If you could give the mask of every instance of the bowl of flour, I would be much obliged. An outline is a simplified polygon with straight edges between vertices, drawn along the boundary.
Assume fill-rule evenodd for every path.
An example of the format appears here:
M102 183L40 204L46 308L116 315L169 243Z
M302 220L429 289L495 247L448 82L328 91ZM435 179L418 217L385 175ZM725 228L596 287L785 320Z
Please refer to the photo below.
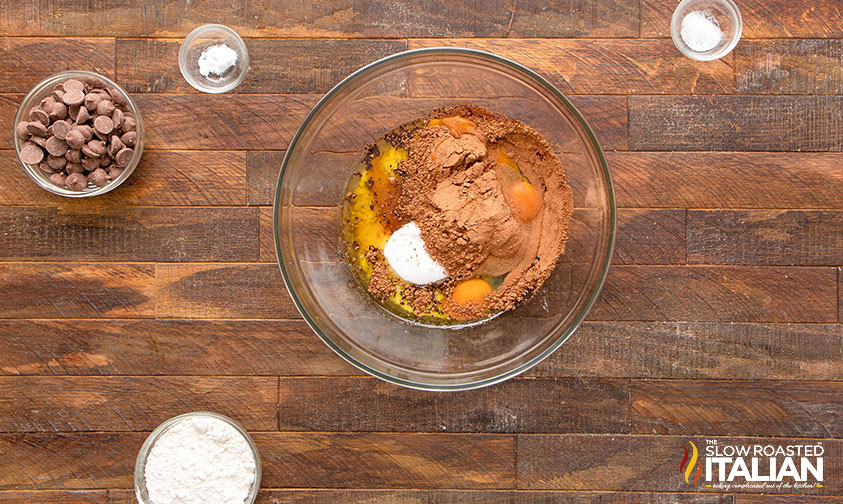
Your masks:
M137 457L134 478L136 496L140 504L252 504L256 500L261 478L261 465L258 450L248 433L235 421L225 416L210 412L193 412L174 417L159 425L144 442Z

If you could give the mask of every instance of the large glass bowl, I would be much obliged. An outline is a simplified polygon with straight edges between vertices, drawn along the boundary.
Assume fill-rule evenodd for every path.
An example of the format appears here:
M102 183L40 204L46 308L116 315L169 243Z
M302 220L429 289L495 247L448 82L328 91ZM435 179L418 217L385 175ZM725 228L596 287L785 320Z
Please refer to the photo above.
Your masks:
M308 115L290 143L277 182L274 211L276 253L287 288L305 320L321 339L347 361L372 375L403 386L431 390L462 390L496 383L523 372L553 353L577 328L590 309L606 277L613 249L616 216L611 176L602 151L590 127L569 100L543 78L519 64L490 53L458 48L431 48L404 52L379 60L350 75L327 94ZM543 134L562 160L576 202L566 250L549 279L527 300L520 303L516 308L482 324L455 329L420 326L399 319L375 303L355 279L341 252L339 211L349 177L365 146L396 126L427 114L434 108L465 103L478 105L523 121Z

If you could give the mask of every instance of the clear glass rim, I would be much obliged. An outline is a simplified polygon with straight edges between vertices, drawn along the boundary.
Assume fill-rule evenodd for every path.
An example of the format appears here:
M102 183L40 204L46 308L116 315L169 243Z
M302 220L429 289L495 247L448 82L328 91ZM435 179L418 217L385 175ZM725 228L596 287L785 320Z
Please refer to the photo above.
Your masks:
M19 162L29 177L40 187L56 195L72 198L81 198L97 196L108 193L118 187L129 178L139 163L143 152L145 136L141 112L132 98L123 88L109 78L97 73L81 70L67 70L52 75L44 79L34 86L24 98L19 106L12 126L15 151ZM42 178L35 167L30 166L20 158L21 141L15 131L15 127L24 117L26 104L42 93L50 86L62 80L77 77L90 77L100 79L117 89L127 101L134 116L136 125L137 139L132 158L118 179L98 188L88 191L73 191L57 186Z
M742 16L739 8L733 0L711 0L720 3L732 13L735 19L736 28L729 43L720 50L712 53L698 53L690 50L681 38L681 35L676 28L682 23L678 18L681 11L688 6L701 0L682 0L675 9L671 18L670 31L672 41L678 50L683 54L689 58L698 61L713 61L721 58L731 53L739 42L742 36Z
M260 487L262 472L260 454L256 444L246 430L236 421L224 415L208 411L194 411L175 416L163 422L154 429L145 440L138 453L136 460L134 472L134 486L136 498L140 504L152 504L149 499L142 498L141 488L145 486L144 480L145 476L144 471L146 460L154 443L163 432L172 426L186 418L199 417L210 417L225 422L237 430L245 439L249 445L255 461L255 481L246 503L251 504L255 503Z
M362 67L345 78L321 98L305 118L290 142L284 157L277 180L273 209L273 230L277 259L285 285L297 309L307 324L325 344L346 361L362 371L385 381L409 388L428 391L455 391L475 389L495 384L523 373L541 362L555 351L577 330L592 307L606 280L614 248L616 229L616 206L612 178L604 153L594 133L577 108L559 90L543 77L521 64L493 53L466 48L450 47L432 47L405 51L388 56ZM553 342L538 355L513 369L480 380L449 384L421 383L389 375L360 362L335 343L317 326L299 298L286 269L279 228L279 211L284 177L291 154L302 135L316 115L335 95L348 86L361 75L398 60L420 54L437 54L471 56L503 64L525 75L542 86L571 110L588 137L599 161L601 171L606 181L606 191L609 219L608 245L603 260L603 264L592 292L570 326L559 334ZM549 335L558 332L558 325Z
M205 24L194 29L184 38L179 47L178 62L180 72L184 79L195 89L201 92L212 94L221 94L232 90L241 84L248 72L249 62L249 58L248 49L244 41L236 31L224 25L218 24ZM228 84L224 86L216 88L207 87L192 77L189 73L185 71L184 66L187 63L186 58L187 45L194 40L206 32L215 30L221 31L233 36L242 50L243 66L238 76Z

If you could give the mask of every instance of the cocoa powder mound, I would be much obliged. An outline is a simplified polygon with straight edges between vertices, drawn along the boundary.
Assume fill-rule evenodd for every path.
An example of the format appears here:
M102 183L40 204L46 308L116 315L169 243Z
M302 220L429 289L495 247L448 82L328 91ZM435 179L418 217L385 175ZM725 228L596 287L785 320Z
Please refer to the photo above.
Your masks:
M452 303L444 308L453 318L468 319L482 317L489 311L495 312L510 309L528 293L537 289L547 279L565 248L569 219L573 212L572 192L566 181L563 166L544 138L532 128L517 120L473 106L460 106L434 111L429 118L461 116L473 122L477 127L463 133L442 125L420 127L407 141L408 159L398 165L404 182L396 211L404 222L414 221L418 224L428 253L447 270L453 285L462 280L480 276L502 279L494 292L486 296L485 302L461 306ZM525 222L515 215L511 184L521 180L521 175L535 189L540 208L534 218ZM519 173L500 159L510 159L517 163Z

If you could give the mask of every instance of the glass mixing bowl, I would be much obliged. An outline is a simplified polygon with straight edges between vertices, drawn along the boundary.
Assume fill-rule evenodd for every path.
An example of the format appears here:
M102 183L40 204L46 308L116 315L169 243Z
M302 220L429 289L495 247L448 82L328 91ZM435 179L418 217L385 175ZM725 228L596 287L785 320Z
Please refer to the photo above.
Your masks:
M384 58L353 73L330 91L310 112L291 141L278 177L274 209L275 244L280 267L289 292L305 320L324 342L350 363L377 377L407 387L430 390L460 390L494 384L523 372L553 353L577 329L594 302L606 277L614 242L616 212L610 172L596 138L583 117L564 95L539 75L521 65L494 54L459 48L431 48L404 52ZM573 191L575 205L566 250L550 278L529 298L512 310L479 325L453 329L416 325L394 316L372 300L355 279L341 249L339 212L349 177L365 146L396 126L423 116L437 107L472 103L520 120L540 131L559 155Z

